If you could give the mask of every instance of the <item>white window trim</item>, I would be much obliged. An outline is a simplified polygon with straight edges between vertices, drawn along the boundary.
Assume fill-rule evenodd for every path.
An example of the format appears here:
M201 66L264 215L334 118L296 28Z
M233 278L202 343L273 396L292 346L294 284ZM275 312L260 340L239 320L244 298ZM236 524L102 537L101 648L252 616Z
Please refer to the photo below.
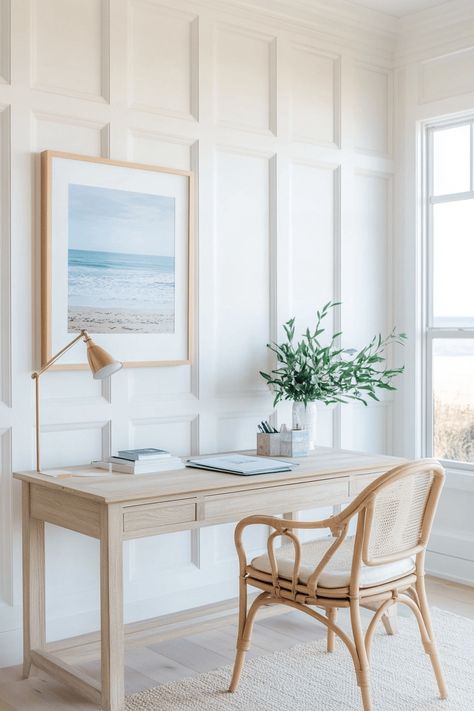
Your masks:
M471 111L468 115L454 119L431 120L422 124L421 159L421 191L421 263L422 267L421 282L421 379L421 444L423 456L432 456L433 428L432 365L432 354L433 340L443 338L469 338L474 340L474 328L460 327L434 327L431 321L432 313L433 254L432 245L432 213L433 205L448 202L474 199L474 115ZM434 196L432 183L433 131L437 129L449 128L470 124L471 141L470 146L470 191L447 195ZM446 468L453 472L474 476L474 464L450 460L441 460Z

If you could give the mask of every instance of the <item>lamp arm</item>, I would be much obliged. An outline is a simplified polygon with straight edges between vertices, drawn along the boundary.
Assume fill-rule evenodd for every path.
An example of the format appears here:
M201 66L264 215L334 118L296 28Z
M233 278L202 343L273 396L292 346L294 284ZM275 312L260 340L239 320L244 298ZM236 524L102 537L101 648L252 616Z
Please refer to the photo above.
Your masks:
M33 372L31 377L34 379L38 379L40 375L50 368L52 365L76 343L84 337L85 342L89 337L89 335L86 330L83 329L78 335L63 348L50 359L40 370Z
M40 376L54 364L58 359L80 340L83 339L86 341L90 338L86 330L81 330L81 332L63 348L50 359L42 368L37 371L33 372L31 377L35 380L35 409L36 431L36 471L41 472L40 459L40 404L39 406L40 397L39 380Z

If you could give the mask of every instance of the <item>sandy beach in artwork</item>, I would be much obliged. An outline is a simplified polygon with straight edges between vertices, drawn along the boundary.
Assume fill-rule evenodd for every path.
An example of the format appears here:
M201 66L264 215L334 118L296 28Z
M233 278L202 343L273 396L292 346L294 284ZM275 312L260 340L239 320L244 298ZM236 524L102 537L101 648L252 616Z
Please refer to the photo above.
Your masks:
M174 318L172 314L168 314L108 308L86 307L82 306L75 308L70 306L68 312L68 332L76 332L83 329L95 334L108 333L142 333L146 334L157 333L174 333Z

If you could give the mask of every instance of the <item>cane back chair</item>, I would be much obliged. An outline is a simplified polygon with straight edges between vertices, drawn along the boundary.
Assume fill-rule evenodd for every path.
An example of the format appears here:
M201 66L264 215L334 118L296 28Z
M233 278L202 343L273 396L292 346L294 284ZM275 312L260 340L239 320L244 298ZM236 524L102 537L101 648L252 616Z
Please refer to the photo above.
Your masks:
M434 460L424 459L398 466L378 478L368 486L340 513L324 520L304 522L263 515L251 515L239 522L234 533L240 568L240 602L236 659L229 692L237 689L246 652L249 648L256 612L262 605L281 604L303 611L327 627L327 652L333 651L335 634L345 643L352 657L365 711L371 711L370 672L370 649L375 628L380 619L397 603L406 604L413 612L417 620L424 649L430 657L441 698L448 698L436 648L424 584L424 562L426 548L445 476L443 468ZM248 563L242 541L243 530L254 524L263 524L273 529L267 540L267 552ZM321 529L328 528L332 536L302 544L295 531L299 529ZM353 639L336 624L338 608L349 608ZM364 635L361 624L360 607L376 610ZM247 589L250 584L262 591L247 610ZM348 536L349 526L354 517L356 521L355 535ZM275 548L276 540L286 538L290 542ZM325 615L315 611L314 607L324 608Z

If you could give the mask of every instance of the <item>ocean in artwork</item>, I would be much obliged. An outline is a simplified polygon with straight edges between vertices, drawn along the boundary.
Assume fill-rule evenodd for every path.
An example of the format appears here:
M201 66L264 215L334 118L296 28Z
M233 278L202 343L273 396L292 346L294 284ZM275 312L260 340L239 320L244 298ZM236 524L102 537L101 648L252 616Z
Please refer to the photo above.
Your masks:
M175 333L175 201L172 197L94 186L71 184L69 188L68 291L68 330L72 332L82 329L95 333Z
M128 332L133 333L169 333L174 331L175 277L174 257L169 257L86 250L70 249L68 255L68 266L69 270L68 291L69 309L68 320L69 330L75 331L83 327L94 333Z
M163 257L141 254L127 254L76 249L70 249L68 257L69 269L69 330L75 331L79 328L85 328L94 333L128 332L133 333L170 333L174 331L174 302L175 282L174 257Z

